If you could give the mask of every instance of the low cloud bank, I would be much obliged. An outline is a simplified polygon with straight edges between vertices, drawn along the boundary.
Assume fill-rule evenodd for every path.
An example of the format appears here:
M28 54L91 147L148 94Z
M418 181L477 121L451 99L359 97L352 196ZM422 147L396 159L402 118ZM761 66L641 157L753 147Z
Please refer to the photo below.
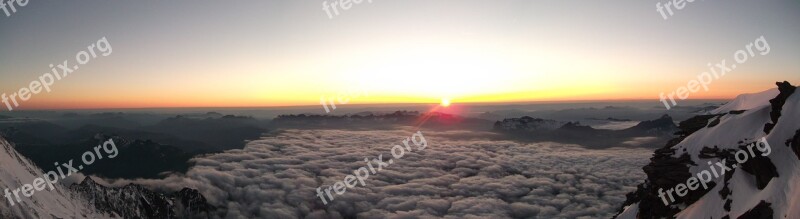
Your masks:
M246 148L192 159L197 164L184 175L173 175L161 180L119 180L105 183L120 186L131 182L170 191L186 187L196 188L206 195L210 203L221 207L216 216L223 218L324 218L418 218L423 217L466 218L525 218L533 216L540 218L609 218L616 212L616 208L644 177L640 167L645 165L651 152L645 149L615 148L600 150L588 150L579 146L550 143L525 144L508 141L493 141L477 140L492 133L459 131L443 132L423 131L429 145L424 151L409 153L380 173L369 177L364 187L359 186L351 188L324 206L314 190L322 185L331 185L365 164L364 158L374 158L380 154L391 157L390 152L393 145L412 134L412 130L382 131L304 130L289 130L282 134L251 142Z

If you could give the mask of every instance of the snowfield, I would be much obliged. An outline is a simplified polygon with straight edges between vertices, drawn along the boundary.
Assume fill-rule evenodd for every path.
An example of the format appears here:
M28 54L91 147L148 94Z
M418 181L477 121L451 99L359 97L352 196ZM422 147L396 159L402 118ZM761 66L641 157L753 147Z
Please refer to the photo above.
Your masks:
M2 202L0 202L0 218L40 218L44 219L53 218L113 218L107 215L98 214L88 203L66 188L59 183L54 185L55 189L51 191L49 188L37 192L30 197L25 197L20 191L19 194L22 202L18 203L14 199L13 207L7 196L2 198ZM20 188L25 184L31 184L35 178L44 176L42 170L35 166L31 161L19 154L9 142L0 137L0 145L2 149L0 153L0 184L1 193L8 189L11 194L14 189ZM13 194L10 197L15 198Z
M666 148L661 152L656 151L655 159L669 162L652 162L645 170L651 167L655 169L670 165L687 165L690 174L695 175L699 172L708 169L707 162L715 163L725 159L729 152L741 150L741 146L765 137L771 146L772 152L764 159L751 159L740 167L728 172L725 176L713 179L715 186L704 193L695 193L697 201L690 197L672 204L666 208L661 200L656 200L648 193L658 189L660 185L669 185L668 180L679 182L683 179L674 173L666 174L652 173L636 194L637 198L629 199L627 205L618 217L623 219L661 217L674 216L678 218L738 218L758 215L764 218L800 218L800 193L798 179L800 175L800 144L800 95L791 95L795 89L786 83L780 89L772 89L759 93L741 95L731 102L711 112L711 116L696 120L707 124L698 129L670 148ZM774 123L774 129L765 128L770 123ZM736 164L728 156L727 164ZM671 157L663 158L659 156L671 153ZM781 98L785 98L785 104L781 105ZM691 161L680 161L687 158Z

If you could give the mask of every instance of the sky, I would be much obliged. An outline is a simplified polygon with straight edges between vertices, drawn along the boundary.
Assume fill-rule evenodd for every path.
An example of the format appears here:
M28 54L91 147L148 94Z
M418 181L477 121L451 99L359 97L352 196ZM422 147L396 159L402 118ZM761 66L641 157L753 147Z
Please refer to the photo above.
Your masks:
M710 84L709 89L690 94L689 99L724 99L772 88L775 81L800 82L800 1L695 0L665 20L656 9L657 1L577 1L375 0L363 2L330 17L322 7L335 1L187 1L41 1L33 0L7 17L0 10L0 93L11 95L51 70L50 64L58 65L66 59L73 63L77 54L105 36L113 51L109 56L98 56L61 80L54 82L49 93L42 92L21 103L17 109L139 108L158 107L242 107L318 105L321 99L342 97L351 104L405 103L435 103L448 98L454 103L491 102L658 99L660 93L672 93L723 59L732 64L736 52L763 35L770 48L767 55L757 54Z

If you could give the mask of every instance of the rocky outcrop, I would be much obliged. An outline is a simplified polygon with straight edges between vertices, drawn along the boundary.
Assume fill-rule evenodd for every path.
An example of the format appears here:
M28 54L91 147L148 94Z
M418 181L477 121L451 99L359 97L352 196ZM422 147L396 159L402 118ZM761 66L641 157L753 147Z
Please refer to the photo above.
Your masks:
M785 144L786 144L786 146L790 147L798 159L800 159L800 130L797 130L795 133L794 137L792 139L788 139Z
M797 209L790 197L797 197L796 182L791 181L798 173L796 167L800 161L800 132L798 125L798 98L790 96L796 89L787 82L778 83L778 90L774 89L755 94L740 95L737 99L710 114L696 116L678 124L677 137L671 140L662 148L655 151L650 163L642 168L648 177L636 190L628 195L617 217L622 218L731 218L773 218L773 215L783 218L797 218ZM703 172L713 172L707 188L699 187L695 190L689 190L686 195L665 203L659 195L659 189L669 190L680 184L688 184L688 178L697 177ZM770 147L769 152L760 149L768 147L762 141L777 141L784 141L789 150L785 147ZM716 170L721 172L723 168L728 170L718 176ZM744 160L739 157L744 153L748 154ZM776 127L792 130L776 130ZM755 196L763 199L752 200Z
M674 146L681 142L685 138L708 124L708 119L715 115L701 115L682 122L677 127L680 131L677 132L678 136L668 142L666 146L655 151L650 163L642 168L647 176L647 180L642 184L638 186L636 191L627 195L627 199L623 206L627 206L639 202L639 218L656 218L667 217L675 214L681 210L676 207L664 205L658 195L658 188L671 188L693 176L689 171L689 167L698 165L686 154L679 157L674 157L676 150ZM693 202L709 191L707 190L696 190L691 192L686 196L675 200L679 202ZM713 182L708 185L710 189L717 185ZM625 209L620 208L620 213Z
M770 181L774 178L779 177L779 175L774 164L768 157L760 156L757 153L756 156L750 158L745 162L741 165L741 169L745 172L755 177L756 187L761 190L765 188ZM739 145L739 150L744 151L748 151L747 145ZM758 144L761 142L754 142L749 144ZM731 163L734 161L731 160L727 163Z
M774 218L773 215L774 213L770 203L768 203L762 200L758 205L744 214L738 217L737 219L770 219Z
M772 110L770 113L770 117L772 122L765 124L764 129L765 133L769 134L774 127L781 115L781 111L785 103L787 98L792 94L793 94L797 87L791 85L789 82L785 81L776 83L780 92L778 96L773 99L769 101L772 106Z
M76 184L70 187L71 190L76 192L85 198L101 212L126 218L210 218L210 212L215 209L208 204L204 196L196 190L187 188L180 191L167 195L149 190L139 185L132 184L119 188L110 188L99 184L90 177L86 177L80 184Z

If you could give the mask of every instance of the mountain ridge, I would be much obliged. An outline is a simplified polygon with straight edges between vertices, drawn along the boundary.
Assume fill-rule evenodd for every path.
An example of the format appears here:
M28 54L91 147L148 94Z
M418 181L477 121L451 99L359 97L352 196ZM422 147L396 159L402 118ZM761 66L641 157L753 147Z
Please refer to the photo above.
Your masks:
M15 198L4 197L0 207L0 218L211 218L210 214L215 208L207 203L206 199L198 190L187 188L168 194L164 194L152 191L140 185L130 184L120 188L111 188L98 184L91 177L87 177L79 184L74 184L68 188L59 183L53 184L54 190L45 189L27 197L20 193L20 202L16 202ZM12 143L0 136L0 144L3 149L0 154L0 189L14 190L36 181L34 179L44 176L44 172L29 159L17 152ZM9 199L15 201L12 205Z
M800 208L791 204L800 201L800 191L795 180L800 174L800 123L800 95L794 95L796 87L785 81L776 83L778 88L754 94L745 94L706 115L699 115L687 120L680 122L678 136L670 141L663 147L655 151L650 163L642 168L648 177L635 191L627 195L627 199L622 205L616 218L772 218L776 216L783 218L800 218ZM717 162L723 173L707 182L707 187L690 190L682 196L677 193L673 202L668 202L660 192L672 188L678 188L684 181L688 184L695 175L699 177L711 167L712 162ZM741 159L748 149L752 151L754 147L749 145L757 145L758 149L749 159Z
M637 140L645 140L645 143L638 143L641 144L652 145L664 142L670 138L674 132L678 130L671 117L665 114L656 119L639 122L637 125L625 129L617 130L596 129L590 126L582 125L578 122L559 122L554 120L534 118L526 116L519 118L515 118L505 119L494 123L493 131L500 133L508 137L521 140L534 141L551 141L555 142L580 144L586 147L598 148L613 147L628 143L629 144L636 144Z

